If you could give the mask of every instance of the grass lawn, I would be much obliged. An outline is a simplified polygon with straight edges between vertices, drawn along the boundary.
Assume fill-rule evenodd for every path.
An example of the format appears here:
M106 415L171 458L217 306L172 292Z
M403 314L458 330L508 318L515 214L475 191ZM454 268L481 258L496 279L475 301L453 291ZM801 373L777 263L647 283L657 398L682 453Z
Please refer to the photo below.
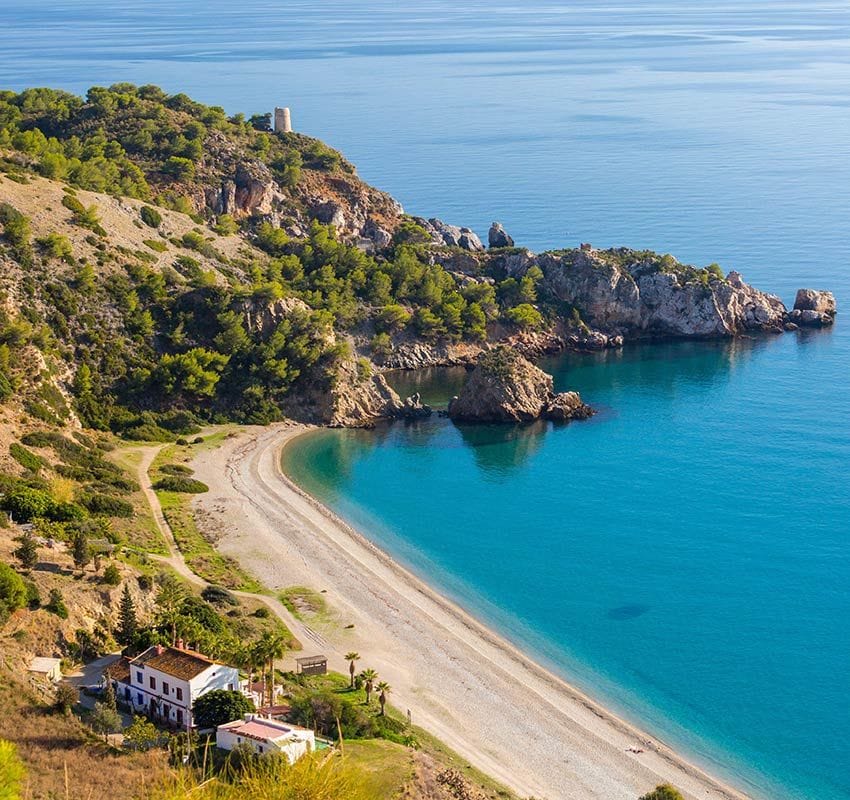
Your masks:
M414 776L414 752L407 747L383 740L355 740L344 743L344 756L363 773L365 787L369 797L379 800L389 800L400 795L402 791Z

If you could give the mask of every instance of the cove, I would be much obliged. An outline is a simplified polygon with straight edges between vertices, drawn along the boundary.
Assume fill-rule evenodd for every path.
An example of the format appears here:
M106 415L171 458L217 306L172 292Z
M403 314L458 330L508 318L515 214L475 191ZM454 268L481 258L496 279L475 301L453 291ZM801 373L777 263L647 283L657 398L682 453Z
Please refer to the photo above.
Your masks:
M397 423L372 430L324 430L301 438L285 451L284 468L295 481L440 590L585 691L758 797L850 798L843 739L850 722L845 679L850 641L847 472L850 455L847 397L822 402L831 389L811 376L829 372L843 336L830 331L731 342L655 344L593 354L567 354L543 361L560 390L577 389L600 413L590 421L562 426L459 426L439 417L411 424ZM426 402L443 405L464 380L464 369L436 369L390 376L399 392L421 391Z

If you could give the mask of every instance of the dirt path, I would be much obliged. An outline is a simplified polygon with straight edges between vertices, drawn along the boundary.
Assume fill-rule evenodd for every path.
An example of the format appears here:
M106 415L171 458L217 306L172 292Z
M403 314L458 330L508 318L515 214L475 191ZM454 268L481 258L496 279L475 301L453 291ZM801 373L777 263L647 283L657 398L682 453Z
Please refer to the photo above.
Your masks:
M141 457L137 467L136 477L148 503L156 525L163 537L169 552L168 557L149 553L149 558L166 565L172 569L189 583L201 589L210 584L189 567L180 551L172 530L163 512L161 505L152 485L149 473L150 467L164 445L150 445L128 449L128 452L138 452ZM322 637L299 620L274 596L235 590L229 590L235 597L261 602L276 616L282 621L302 644L306 648L327 646L327 642ZM294 665L295 655L290 655L277 662L286 669L291 669Z

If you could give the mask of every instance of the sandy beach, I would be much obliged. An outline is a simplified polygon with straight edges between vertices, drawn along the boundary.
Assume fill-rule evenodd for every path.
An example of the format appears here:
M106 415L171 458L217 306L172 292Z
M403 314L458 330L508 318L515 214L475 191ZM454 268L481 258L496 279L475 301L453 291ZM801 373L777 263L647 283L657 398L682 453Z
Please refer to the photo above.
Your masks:
M196 477L210 485L210 492L195 500L200 524L210 526L220 537L217 545L274 590L299 584L323 591L336 621L314 629L295 622L295 632L304 644L304 654L325 653L332 668L345 672L344 652L356 649L362 657L359 667L371 666L393 686L392 702L474 764L524 797L533 796L542 800L634 800L661 782L670 781L691 800L739 800L746 796L718 781L544 669L403 568L348 525L288 481L280 467L282 448L307 427L281 425L249 429L228 439L219 448L201 453L195 461Z

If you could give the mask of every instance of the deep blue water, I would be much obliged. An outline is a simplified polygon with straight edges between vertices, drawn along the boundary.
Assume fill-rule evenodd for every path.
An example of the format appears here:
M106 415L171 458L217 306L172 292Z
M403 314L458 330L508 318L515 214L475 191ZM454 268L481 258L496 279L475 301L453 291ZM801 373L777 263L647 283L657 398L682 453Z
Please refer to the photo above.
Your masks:
M0 87L51 85L81 92L92 83L152 82L246 114L291 105L296 128L328 140L356 163L362 176L396 195L408 210L485 230L499 218L520 243L537 249L578 243L650 247L702 265L715 261L790 302L797 287L833 288L846 314L850 297L850 9L845 2L714 2L651 0L618 4L533 2L388 2L121 2L0 0ZM602 413L588 423L518 429L460 429L443 420L366 432L323 432L300 443L290 466L299 480L461 601L600 697L765 797L850 799L850 544L850 327L841 316L834 330L720 345L648 346L600 356L568 356L548 364L562 388L578 388ZM437 374L425 388L446 396L459 375Z

